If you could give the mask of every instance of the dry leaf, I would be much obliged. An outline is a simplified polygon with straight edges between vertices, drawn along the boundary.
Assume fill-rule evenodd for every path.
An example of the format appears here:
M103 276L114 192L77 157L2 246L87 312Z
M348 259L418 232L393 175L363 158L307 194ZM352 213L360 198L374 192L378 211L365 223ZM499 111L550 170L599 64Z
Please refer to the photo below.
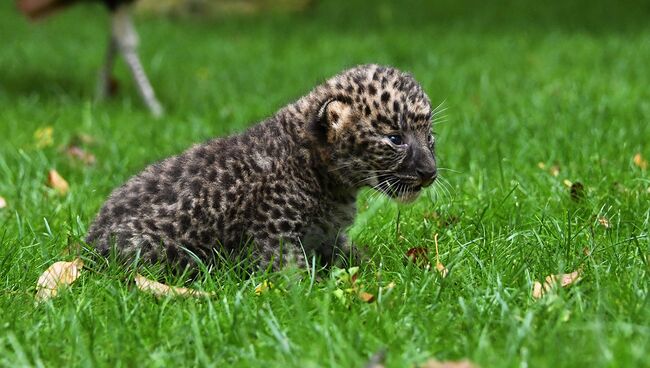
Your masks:
M602 216L603 217L598 218L598 223L605 228L608 229L612 226L611 225L609 221L606 217Z
M447 276L448 272L447 268L441 263L439 259L438 240L438 234L437 232L434 236L435 247L436 255L436 270L440 273L443 278Z
M584 247L583 250L583 254L588 257L591 256L592 252L590 248L588 247Z
M537 166L542 170L545 170L546 168L546 164L543 162L538 162Z
M201 297L209 297L216 294L212 292L207 292L186 288L169 286L147 278L139 274L138 273L135 277L136 286L142 291L153 295L157 297L168 296L178 296Z
M643 170L646 170L648 166L648 162L645 160L641 154L642 153L638 153L634 156L633 160L634 164L638 167Z
M83 260L78 258L71 262L60 261L53 264L38 278L36 289L36 296L37 301L43 301L55 297L58 293L60 287L72 284L80 275L83 264Z
M581 271L580 269L568 274L550 275L546 277L544 284L537 281L534 282L532 294L533 298L538 299L542 297L546 293L555 287L559 283L560 287L566 287L573 284L577 282L581 279L580 275Z
M358 295L361 300L367 303L371 303L375 300L375 296L374 295L364 291L363 291L358 294Z
M468 360L452 361L439 361L434 359L430 359L417 367L424 368L477 368L477 366Z
M65 152L67 156L71 158L82 162L87 165L91 165L95 164L96 160L95 156L92 154L77 146L72 145L67 148Z
M51 169L48 174L47 183L48 186L54 189L61 195L65 195L69 190L69 185L67 181L55 170Z
M0 196L0 209L5 208L7 206L7 202L6 202L5 198L4 198Z
M34 138L36 142L36 147L40 149L51 146L53 143L53 128L50 126L37 129L34 133Z

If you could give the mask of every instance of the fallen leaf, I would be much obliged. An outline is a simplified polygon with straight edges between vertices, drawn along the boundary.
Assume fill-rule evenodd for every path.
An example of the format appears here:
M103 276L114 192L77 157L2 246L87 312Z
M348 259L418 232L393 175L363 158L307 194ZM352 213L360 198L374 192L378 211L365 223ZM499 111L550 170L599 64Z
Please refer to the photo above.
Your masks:
M583 254L588 257L591 256L592 252L590 248L588 247L584 247L583 250Z
M36 147L40 149L51 146L53 143L53 128L50 126L37 129L34 133L34 138L36 143Z
M447 268L441 263L439 259L438 240L438 234L437 232L434 236L435 247L436 257L436 270L440 273L443 278L447 276L448 272Z
M69 185L67 181L55 170L51 169L48 174L47 183L48 186L54 189L61 195L65 195L69 190Z
M468 360L452 361L439 361L434 359L430 359L417 367L422 368L476 368L479 367Z
M78 258L71 262L58 261L53 264L38 278L36 289L36 296L37 301L43 301L55 297L58 293L60 287L72 284L80 275L83 264L83 260Z
M583 184L579 182L574 182L570 187L570 194L571 198L575 201L579 201L583 199L585 195L585 191L584 186Z
M77 146L72 145L67 148L65 152L67 156L75 160L80 161L86 165L93 165L96 161L96 157L92 154Z
M414 247L407 250L406 256L411 262L415 263L418 267L428 268L430 267L430 263L428 255L428 249L424 247Z
M643 170L646 170L648 166L648 162L645 160L641 154L642 153L638 153L634 156L633 160L634 164L638 167Z
M6 202L5 198L4 198L0 196L0 209L5 208L7 206L7 202Z
M606 217L602 216L603 217L598 218L598 223L603 227L606 229L608 229L612 226L611 225L609 221Z
M571 188L571 187L573 184L572 182L567 179L565 179L564 178L563 183L566 187Z
M358 294L358 295L361 300L367 303L371 303L375 300L375 296L374 295L364 291L363 291Z
M168 296L177 296L200 297L209 297L215 295L215 293L196 290L188 288L169 286L147 278L139 274L138 273L135 277L136 286L142 291L153 295L157 297Z
M538 164L537 165L539 169L545 170L546 168L546 164L543 162L538 162Z
M581 271L580 269L571 273L565 274L550 275L546 277L544 284L535 280L533 287L532 294L533 298L538 299L559 284L560 287L566 287L573 284L577 282L581 279Z

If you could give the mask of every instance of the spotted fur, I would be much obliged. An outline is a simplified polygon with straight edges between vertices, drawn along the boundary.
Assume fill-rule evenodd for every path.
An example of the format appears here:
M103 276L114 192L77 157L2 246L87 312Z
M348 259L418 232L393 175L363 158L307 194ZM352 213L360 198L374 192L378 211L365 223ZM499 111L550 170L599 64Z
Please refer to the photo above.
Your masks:
M433 138L431 134L432 109L429 99L412 76L392 68L373 65L364 65L346 71L332 78L295 102L283 108L273 116L238 135L210 140L148 167L111 194L91 227L86 240L106 256L113 247L121 257L132 259L138 254L144 261L165 263L183 268L196 266L194 256L209 265L217 256L239 256L247 244L252 244L252 253L262 268L271 265L276 269L288 264L304 266L313 254L327 264L336 258L349 256L357 251L348 242L342 231L352 223L355 212L355 197L360 188L370 186L394 198L405 201L413 200L424 186L431 184L437 175Z

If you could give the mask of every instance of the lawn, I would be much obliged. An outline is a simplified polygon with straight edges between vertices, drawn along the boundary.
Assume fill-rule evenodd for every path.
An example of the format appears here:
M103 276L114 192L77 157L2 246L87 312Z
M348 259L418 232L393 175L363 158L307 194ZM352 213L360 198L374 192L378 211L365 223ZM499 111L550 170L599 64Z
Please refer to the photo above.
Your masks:
M109 102L93 102L96 73L102 61L108 18L99 6L83 5L34 26L16 14L11 1L0 4L0 195L7 203L0 211L0 366L205 366L362 367L374 353L384 350L388 367L411 367L429 360L470 360L483 367L649 367L650 342L650 176L643 160L650 161L650 6L638 2L502 2L499 6L473 0L420 3L412 0L403 4L323 1L304 13L207 20L137 17L143 62L168 114L160 120L152 119L140 101L123 64L118 64L119 94ZM285 272L249 276L223 268L192 283L193 287L218 293L211 299L155 298L137 291L117 266L86 271L74 286L49 303L34 304L35 283L41 272L56 260L70 260L69 247L81 238L109 192L151 162L179 152L195 142L240 131L269 115L341 69L365 62L388 64L413 72L434 103L446 106L444 121L435 125L442 180L412 205L398 205L369 191L360 194L358 219L349 232L354 241L368 249L373 259L360 268L357 286L376 297L371 304L344 290L340 275L325 275L318 281ZM447 277L406 260L405 253L414 246L432 248L434 233L439 235L440 260L449 270ZM532 283L549 275L582 270L580 283L554 290L538 300L531 297ZM66 156L65 147L81 135L93 138L81 146L97 158L92 166ZM56 169L70 184L70 192L63 196L44 186L49 169ZM256 294L255 287L268 279L274 288ZM52 127L52 142L34 136Z

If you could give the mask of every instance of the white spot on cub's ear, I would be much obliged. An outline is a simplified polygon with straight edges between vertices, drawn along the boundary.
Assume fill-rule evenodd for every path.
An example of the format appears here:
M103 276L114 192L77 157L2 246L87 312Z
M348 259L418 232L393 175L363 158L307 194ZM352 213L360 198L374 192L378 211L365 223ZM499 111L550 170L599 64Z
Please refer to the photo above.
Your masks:
M335 133L339 133L347 121L349 121L349 117L351 113L351 109L349 105L339 101L333 101L327 105L326 110L327 116L327 120L330 126L329 130Z

